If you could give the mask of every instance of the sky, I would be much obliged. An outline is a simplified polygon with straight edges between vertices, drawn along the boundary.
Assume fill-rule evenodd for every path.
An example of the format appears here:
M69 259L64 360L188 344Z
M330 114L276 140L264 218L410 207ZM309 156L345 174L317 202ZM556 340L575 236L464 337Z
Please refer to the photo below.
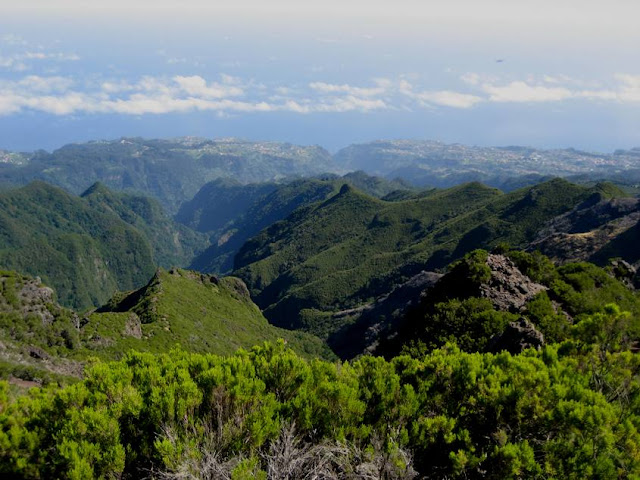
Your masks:
M124 136L163 137L185 136L230 137L321 145L333 151L352 143L391 138L414 138L479 145L525 145L543 148L571 147L604 152L640 146L640 31L637 27L640 5L636 0L581 1L519 0L383 1L379 0L271 1L138 0L99 2L84 0L24 0L0 4L0 149L19 150L54 149L67 143Z

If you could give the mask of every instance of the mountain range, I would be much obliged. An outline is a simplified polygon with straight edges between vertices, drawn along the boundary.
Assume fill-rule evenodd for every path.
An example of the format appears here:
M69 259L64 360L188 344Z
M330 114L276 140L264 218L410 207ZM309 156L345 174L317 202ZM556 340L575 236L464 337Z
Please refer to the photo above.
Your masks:
M481 147L416 140L386 140L348 146L333 154L318 146L300 146L284 143L221 139L212 140L194 137L184 137L170 140L157 140L129 138L66 145L50 153L43 151L27 153L0 151L0 186L22 186L34 180L41 180L64 188L71 193L80 194L98 180L113 190L124 190L153 197L160 202L168 213L175 214L183 203L189 201L205 183L220 178L230 178L243 184L278 181L327 173L343 174L358 170L389 179L399 178L415 186L444 188L471 181L478 181L508 191L558 176L582 182L605 179L613 180L636 192L640 183L640 150L636 148L604 154L568 149L545 150L526 147Z
M22 185L33 180L42 180L61 187L72 193L80 194L98 180L114 190L125 190L157 198L169 213L175 213L181 204L190 199L208 181L221 177L231 177L245 183L278 179L321 173L333 170L330 153L319 147L305 147L269 142L253 142L231 139L211 140L189 137L172 140L147 140L139 138L124 138L112 141L100 141L67 145L51 153L42 151L26 154L3 154L4 162L0 162L0 184L11 185Z

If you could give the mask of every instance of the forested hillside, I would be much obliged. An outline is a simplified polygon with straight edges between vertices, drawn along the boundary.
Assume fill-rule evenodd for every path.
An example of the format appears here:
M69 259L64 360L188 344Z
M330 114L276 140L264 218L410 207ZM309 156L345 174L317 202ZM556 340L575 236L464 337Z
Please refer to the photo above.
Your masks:
M228 180L216 180L205 185L191 201L184 204L176 216L176 220L199 231L210 235L212 245L192 262L191 267L200 271L225 273L232 270L234 257L245 242L265 228L291 214L296 209L329 198L337 193L342 185L346 183L376 197L384 197L388 195L412 195L415 191L403 182L386 180L368 175L360 171L340 176L327 174L314 178L310 178L280 183L269 183L244 185Z
M633 478L640 470L639 362L640 308L633 249L615 246L632 244L637 221L637 202L609 183L584 188L559 179L507 193L474 182L443 190L411 191L358 173L353 178L377 197L360 190L340 176L281 183L244 185L220 180L208 185L182 211L184 225L174 224L154 199L112 191L98 182L79 198L41 182L0 194L3 268L37 269L41 279L10 271L0 271L0 377L0 436L0 475L23 478L219 478L238 479L302 478L310 473L320 478ZM185 262L217 234L220 240L199 256L220 269L235 253L236 279L177 268L156 269L158 263ZM61 306L47 282L51 277L62 281L61 300L101 306L82 313ZM587 238L576 259L561 255L578 237ZM554 246L556 263L533 249ZM585 254L601 263L571 262ZM625 259L608 259L609 252L619 252Z
M424 270L441 268L475 248L490 248L500 243L521 246L528 244L546 222L592 196L606 196L599 188L587 189L559 179L505 194L475 182L450 189L429 192L418 198L395 202L386 202L367 196L345 185L338 194L325 201L298 210L283 221L275 223L245 244L236 257L234 274L245 280L256 301L271 321L288 328L304 328L324 335L342 326L327 317L327 313L352 308L388 292L395 286Z
M148 198L111 192L101 184L92 185L80 198L43 182L34 182L26 187L0 192L0 267L39 276L55 289L62 305L82 309L104 304L116 290L129 290L143 286L158 266L186 265L192 257L207 245L206 237L175 223L164 214L156 202Z
M116 289L127 290L141 286L154 271L153 251L148 239L140 232L114 214L94 209L84 200L41 182L34 182L27 187L0 193L0 267L39 276L56 289L60 303L77 308L85 308L105 302Z

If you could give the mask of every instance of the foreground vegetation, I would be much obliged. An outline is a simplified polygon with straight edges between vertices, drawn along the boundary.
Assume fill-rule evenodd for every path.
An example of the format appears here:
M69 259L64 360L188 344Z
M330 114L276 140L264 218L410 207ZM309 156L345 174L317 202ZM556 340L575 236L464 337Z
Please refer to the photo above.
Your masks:
M267 344L227 357L173 351L160 355L131 352L117 363L97 363L87 369L83 382L63 388L32 389L28 395L11 400L6 383L0 387L0 472L28 478L303 478L314 473L324 478L413 478L417 475L438 478L631 478L640 473L639 357L629 352L620 321L627 316L612 305L605 315L597 315L574 326L571 340L518 355L466 353L451 344L418 358L399 356L390 361L370 356L345 364L303 360L281 344Z

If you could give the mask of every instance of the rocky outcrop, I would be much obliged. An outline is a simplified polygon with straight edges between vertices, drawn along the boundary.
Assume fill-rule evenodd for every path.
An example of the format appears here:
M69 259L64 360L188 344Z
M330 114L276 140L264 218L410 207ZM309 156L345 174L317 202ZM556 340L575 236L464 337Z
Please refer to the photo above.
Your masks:
M544 344L544 337L542 333L536 329L534 325L523 317L516 322L510 322L502 334L492 336L486 351L493 352L507 351L512 354L518 354L529 348L533 348L540 349Z
M570 211L551 220L538 234L536 239L529 245L528 250L538 250L552 259L555 263L563 263L587 260L599 263L606 262L608 246L638 226L640 222L640 199L632 198L615 198L592 203L586 202L576 207ZM624 249L615 248L621 255L625 257ZM624 258L635 262L635 258Z
M607 269L612 276L630 288L635 288L635 282L638 277L638 269L625 260L619 259L611 260Z
M480 296L489 299L494 305L496 309L505 311L518 312L536 295L547 288L540 284L533 282L528 276L524 275L510 259L503 255L497 254L489 254L487 260L487 264L491 271L491 276L489 281L480 285Z
M422 271L394 288L390 293L379 298L374 302L363 306L334 313L333 318L337 319L352 318L356 320L330 338L329 342L333 350L342 358L351 358L363 352L368 353L375 351L380 338L386 336L395 326L396 321L404 315L408 309L417 304L425 293L439 281L443 275L435 272Z
M13 272L7 272L0 275L0 312L12 312L17 313L24 317L31 316L36 316L41 319L43 325L51 325L55 319L55 314L60 312L61 308L55 301L55 295L53 289L43 285L39 277L32 278L27 276L20 275Z
M130 336L138 339L142 338L142 326L141 321L139 317L135 312L131 312L125 324L123 335L126 336Z
M52 324L54 320L54 316L51 312L47 305L54 304L54 291L49 287L42 285L39 276L32 280L26 280L18 294L21 306L22 313L25 317L30 314L34 314L38 316L42 319L43 324Z

